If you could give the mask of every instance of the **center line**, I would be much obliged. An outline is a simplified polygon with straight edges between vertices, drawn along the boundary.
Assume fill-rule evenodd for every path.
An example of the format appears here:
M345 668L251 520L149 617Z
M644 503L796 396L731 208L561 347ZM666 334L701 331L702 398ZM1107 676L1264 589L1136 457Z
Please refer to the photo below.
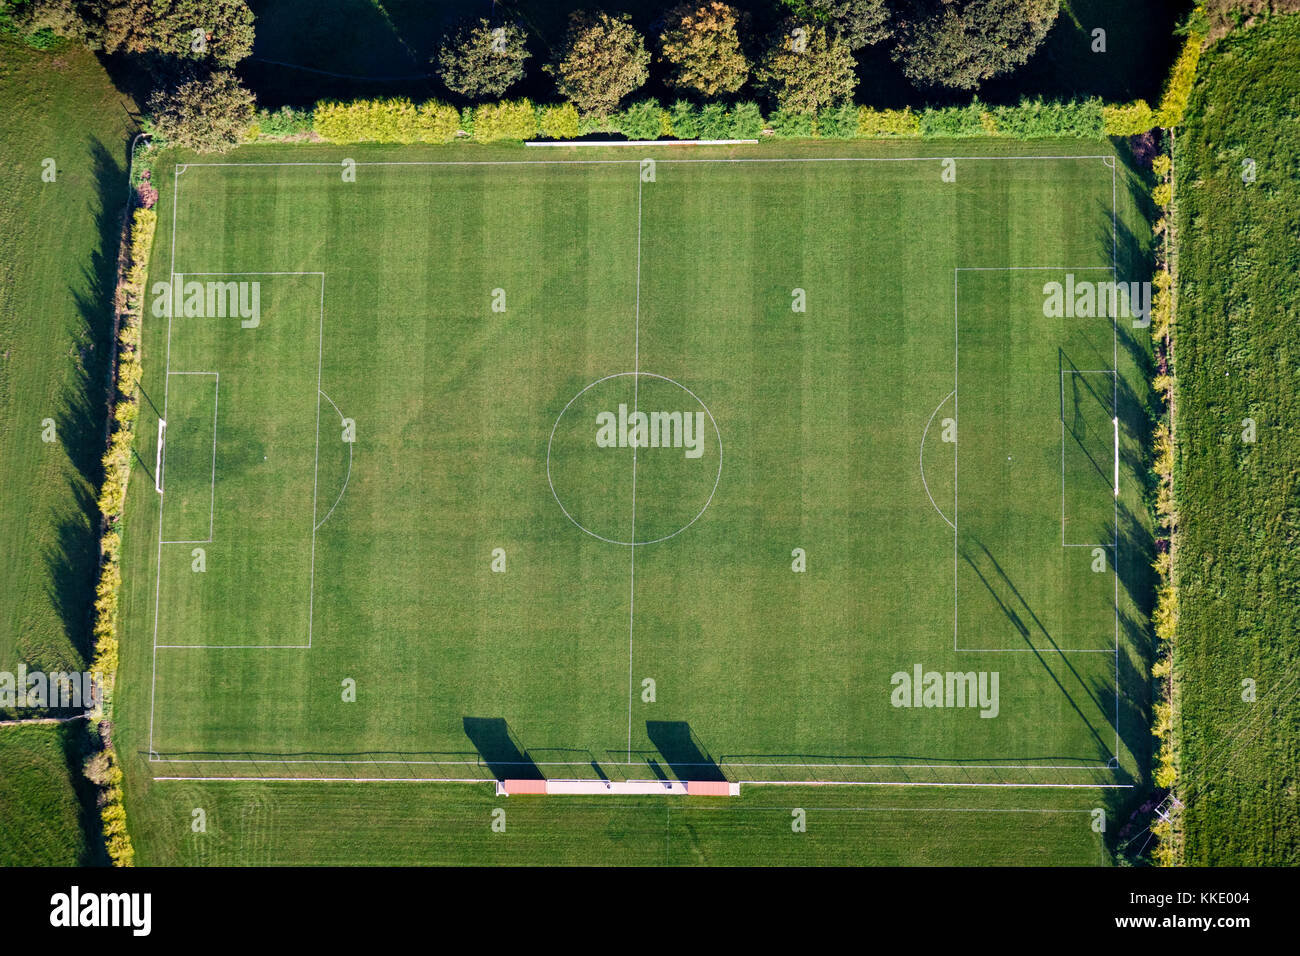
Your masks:
M632 531L629 539L631 556L629 614L628 718L627 761L631 761L632 714L633 692L633 640L634 628L636 521L636 474L637 448L633 442L632 489ZM641 222L642 182L638 171L637 222L637 249L634 342L634 414L636 413L639 394L639 304L641 265Z

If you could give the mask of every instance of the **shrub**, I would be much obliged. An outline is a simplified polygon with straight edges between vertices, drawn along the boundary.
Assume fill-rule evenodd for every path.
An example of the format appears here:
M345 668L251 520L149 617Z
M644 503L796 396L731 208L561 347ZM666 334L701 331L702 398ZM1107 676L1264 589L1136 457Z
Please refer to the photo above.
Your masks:
M1132 136L1141 134L1158 125L1154 112L1145 100L1139 99L1127 104L1103 106L1102 111L1104 131L1108 136Z
M769 126L777 137L784 138L809 138L813 136L813 116L807 113L792 111L778 111L769 116Z
M275 111L258 110L254 124L260 136L271 138L284 138L303 135L311 132L313 128L313 118L312 111L308 109L296 109L287 105Z
M959 107L925 108L920 115L920 131L922 136L939 138L948 137L968 137L986 135L988 131L983 121L984 109L977 99L967 106Z
M698 137L702 139L729 139L731 127L725 106L719 103L707 103L699 110Z
M157 136L165 142L201 152L222 152L239 143L253 118L254 102L252 94L239 83L231 71L217 71L205 78L195 79L168 90L158 90L151 98L149 104Z
M540 109L539 118L539 129L542 136L553 140L566 140L578 138L580 134L579 117L576 109L570 102L559 105L547 106Z
M416 141L424 143L448 143L455 138L460 128L460 112L451 105L432 100L421 104L416 111L415 133Z
M1055 137L1097 138L1103 135L1104 129L1101 100L1094 98L1080 101L1062 102L1047 102L1037 99L1022 99L1017 106L999 106L991 110L998 134L1024 139Z
M111 783L114 769L109 754L103 750L95 752L86 758L83 765L83 772L87 779L97 786L106 787ZM120 769L118 775L120 779Z
M631 140L653 140L658 138L662 130L661 111L657 102L653 100L644 100L631 105L618 116L616 120L619 130Z
M314 130L326 141L343 144L365 142L394 143L412 143L417 139L417 109L408 98L394 99L359 100L348 103L322 102L315 107L313 118Z
M474 111L474 138L481 143L503 140L527 140L536 136L538 128L536 111L530 100L522 99L517 101L509 101L477 107Z
M1203 37L1198 34L1193 34L1188 37L1173 67L1157 112L1159 126L1168 127L1178 126L1182 122L1195 79L1197 66L1201 52Z
M823 110L817 117L817 134L822 137L846 139L856 137L858 128L858 108L849 103Z
M735 104L729 113L730 137L738 139L756 139L761 135L764 124L761 112L757 104L751 101L747 101Z
M679 139L687 140L699 138L700 123L698 110L691 102L684 100L677 100L669 109L668 113L673 135Z
M920 134L920 122L918 117L909 107L902 110L876 110L866 106L859 108L858 117L857 136L866 137L915 136Z

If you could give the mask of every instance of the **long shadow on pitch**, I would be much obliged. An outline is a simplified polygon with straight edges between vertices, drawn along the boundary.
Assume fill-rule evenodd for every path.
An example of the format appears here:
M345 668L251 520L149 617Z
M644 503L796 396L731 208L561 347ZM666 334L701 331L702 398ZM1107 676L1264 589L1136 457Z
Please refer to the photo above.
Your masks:
M689 723L682 721L647 721L647 734L651 742L663 757L674 775L681 781L723 781L727 779L716 762L698 742L691 730Z
M543 774L528 754L517 742L504 718L479 718L463 717L463 727L467 736L479 754L481 760L496 779L543 779Z

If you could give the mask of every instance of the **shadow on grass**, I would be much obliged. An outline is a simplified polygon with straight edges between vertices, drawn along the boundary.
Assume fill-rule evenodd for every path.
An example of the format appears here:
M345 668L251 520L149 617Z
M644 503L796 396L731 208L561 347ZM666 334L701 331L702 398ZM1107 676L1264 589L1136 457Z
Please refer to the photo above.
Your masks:
M698 741L687 721L647 721L646 726L648 738L661 755L674 775L681 781L722 781L727 780L719 766Z
M481 760L496 779L543 779L543 774L525 750L521 747L504 718L489 718L463 717L464 731L478 753Z

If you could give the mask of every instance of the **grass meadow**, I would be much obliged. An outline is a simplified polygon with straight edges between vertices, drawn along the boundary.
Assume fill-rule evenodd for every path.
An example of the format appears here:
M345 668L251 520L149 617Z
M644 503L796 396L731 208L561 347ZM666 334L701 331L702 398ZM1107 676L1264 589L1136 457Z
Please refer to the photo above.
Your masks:
M1298 757L1297 694L1297 519L1295 491L1300 384L1295 362L1294 302L1300 293L1295 233L1300 142L1291 120L1300 92L1294 66L1300 54L1300 19L1293 15L1230 35L1207 53L1175 155L1179 269L1176 359L1179 458L1174 480L1179 514L1179 627L1174 659L1177 684L1176 728L1181 749L1179 792L1185 803L1183 860L1195 865L1293 865L1300 856L1300 824L1294 770ZM1245 160L1254 160L1255 182L1244 182ZM1255 442L1244 442L1248 419L1255 421ZM1248 702L1245 681L1254 681L1254 700Z
M98 513L94 504L103 449L109 350L112 344L112 293L120 211L126 199L125 150L132 122L125 102L93 55L75 46L39 53L0 35L0 152L7 158L0 166L0 230L5 246L0 268L0 522L0 670L79 671L89 656L90 614L97 570ZM96 860L97 820L85 828L79 803L81 727L0 728L0 864L67 865ZM53 168L53 182L42 176Z

